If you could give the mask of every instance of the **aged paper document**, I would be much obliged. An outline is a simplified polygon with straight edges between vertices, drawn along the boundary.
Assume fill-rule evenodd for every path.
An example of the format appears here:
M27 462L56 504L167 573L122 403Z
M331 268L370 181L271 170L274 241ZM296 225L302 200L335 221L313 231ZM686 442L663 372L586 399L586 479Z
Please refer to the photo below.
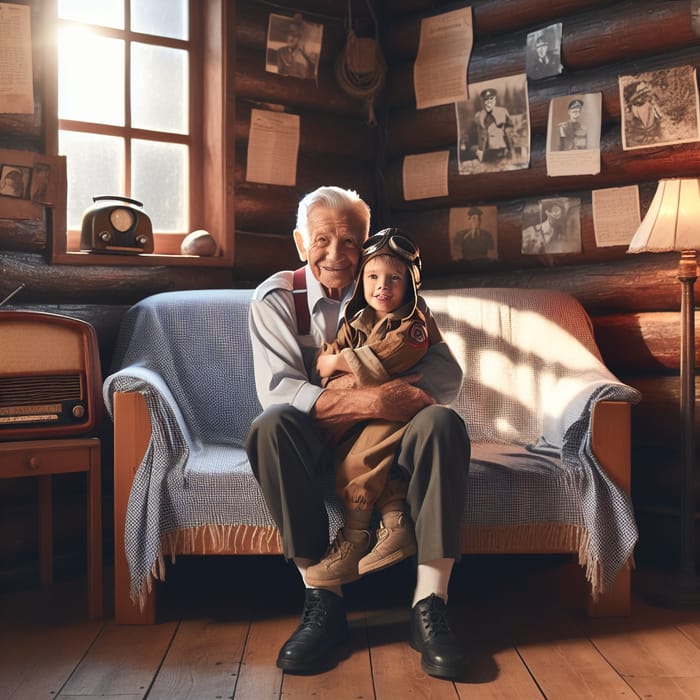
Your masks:
M247 158L246 180L250 182L291 186L295 186L300 134L300 116L257 109L252 109Z
M403 182L404 200L422 199L448 195L448 178L449 150L437 152L405 156L403 164Z
M33 87L32 51L30 16L31 8L27 5L0 3L0 113L33 114L34 110Z
M430 17L422 19L417 57L414 66L414 89L416 97L416 107L420 109L467 100L467 68L473 44L471 6Z
M641 223L638 186L628 186L602 189L592 191L592 200L593 222L597 247L605 247L621 245L628 245Z

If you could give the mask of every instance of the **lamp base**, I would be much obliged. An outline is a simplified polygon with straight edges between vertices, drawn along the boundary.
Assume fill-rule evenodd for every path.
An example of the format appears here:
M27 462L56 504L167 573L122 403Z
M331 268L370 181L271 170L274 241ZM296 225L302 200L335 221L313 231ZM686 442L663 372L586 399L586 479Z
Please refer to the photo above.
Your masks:
M654 590L647 591L646 598L649 603L659 607L684 610L700 610L700 579L697 575L684 573L678 573L660 577L654 581Z

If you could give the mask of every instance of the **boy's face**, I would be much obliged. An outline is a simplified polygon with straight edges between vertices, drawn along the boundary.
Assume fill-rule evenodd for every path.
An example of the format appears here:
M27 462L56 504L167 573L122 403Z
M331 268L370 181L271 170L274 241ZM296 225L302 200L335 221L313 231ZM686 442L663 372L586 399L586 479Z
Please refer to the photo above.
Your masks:
M390 312L401 306L404 302L409 282L408 276L410 272L406 264L393 256L381 255L372 259L364 266L362 275L363 279L364 297L367 304L375 310L377 320L381 320Z

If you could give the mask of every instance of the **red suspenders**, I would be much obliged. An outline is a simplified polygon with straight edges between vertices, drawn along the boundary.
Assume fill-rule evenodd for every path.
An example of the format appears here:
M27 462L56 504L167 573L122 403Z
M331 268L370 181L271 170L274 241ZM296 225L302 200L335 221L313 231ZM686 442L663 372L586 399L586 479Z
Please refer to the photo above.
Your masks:
M306 284L305 266L295 270L293 274L293 296L297 322L297 328L299 335L308 335L310 330L310 317L308 305L308 298Z

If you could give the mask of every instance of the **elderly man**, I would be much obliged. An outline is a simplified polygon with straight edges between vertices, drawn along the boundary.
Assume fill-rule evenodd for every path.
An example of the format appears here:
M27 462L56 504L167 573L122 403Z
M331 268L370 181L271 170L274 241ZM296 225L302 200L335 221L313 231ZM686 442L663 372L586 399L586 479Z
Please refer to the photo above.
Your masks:
M428 323L430 347L416 373L378 386L355 388L351 375L323 389L310 382L312 360L323 342L333 340L345 306L353 293L362 247L369 233L370 210L355 192L323 186L301 199L293 236L300 258L307 264L297 272L277 272L257 288L251 305L250 322L258 396L264 411L252 424L246 446L252 467L281 536L285 558L293 560L306 586L305 603L299 627L283 646L276 661L279 668L292 673L317 673L328 666L334 649L347 640L348 630L341 587L313 588L304 581L307 568L322 557L329 545L329 523L317 476L333 468L333 445L356 423L379 418L408 424L396 455L393 471L407 483L409 513L415 524L418 568L412 611L410 645L420 653L423 670L435 676L451 678L461 675L464 655L446 620L447 591L453 565L460 555L460 527L463 514L470 444L464 423L454 411L442 405L454 399L461 383L462 373L421 298L420 303Z

